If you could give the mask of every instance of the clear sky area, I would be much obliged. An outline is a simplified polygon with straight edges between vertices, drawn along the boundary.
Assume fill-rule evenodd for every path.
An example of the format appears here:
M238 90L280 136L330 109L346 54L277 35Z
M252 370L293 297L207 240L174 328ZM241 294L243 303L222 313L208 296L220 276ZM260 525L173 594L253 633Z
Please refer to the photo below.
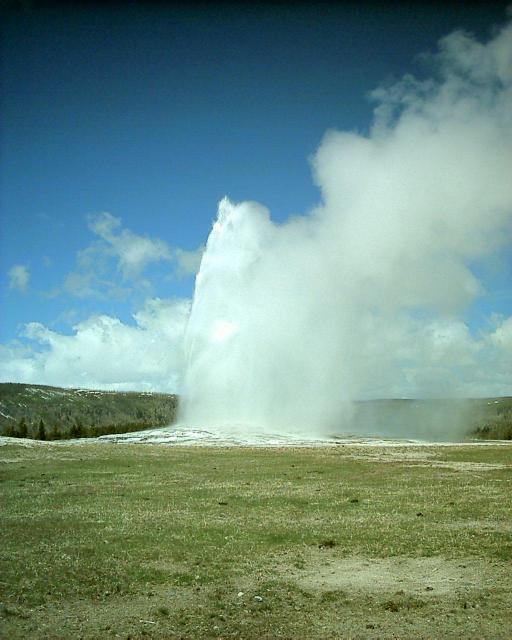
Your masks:
M180 391L183 367L181 344L189 314L196 273L221 200L226 196L233 202L256 201L268 208L273 222L281 226L321 205L325 196L311 164L327 132L334 130L370 136L374 124L375 88L395 86L407 73L421 80L435 75L432 59L440 39L460 28L485 44L510 20L506 2L428 3L257 4L253 6L144 3L93 4L13 2L1 9L0 254L0 380L101 388ZM487 376L484 382L471 379L470 369L480 365L472 359L458 393L511 393L512 329L512 238L506 244L487 251L491 259L464 258L480 289L456 310L458 350L462 328L471 354L500 345L499 356L484 352L485 363L498 358L499 379ZM413 387L394 385L389 394L412 393ZM466 362L466 351L451 373ZM440 341L451 339L447 330Z

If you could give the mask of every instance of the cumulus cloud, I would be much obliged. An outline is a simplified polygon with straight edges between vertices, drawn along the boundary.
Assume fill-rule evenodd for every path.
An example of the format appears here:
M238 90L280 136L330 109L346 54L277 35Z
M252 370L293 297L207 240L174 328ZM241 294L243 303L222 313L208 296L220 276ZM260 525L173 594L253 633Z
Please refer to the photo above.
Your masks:
M190 300L164 300L156 298L147 301L143 308L133 315L135 324L125 324L117 318L106 315L93 316L75 325L70 336L53 331L39 323L30 323L25 327L24 336L32 342L31 346L16 344L1 348L0 379L4 380L103 389L127 389L175 392L179 390L182 365L182 339L190 308Z
M107 212L88 216L88 227L98 239L76 253L76 268L65 277L61 291L79 298L92 298L125 300L136 291L149 295L153 288L152 277L147 276L148 267L162 261L170 266L168 276L193 276L198 270L204 246L192 251L179 248L172 248L163 240L137 234L122 226L122 220Z
M163 240L138 235L129 230L121 228L121 219L113 216L106 211L89 218L89 228L106 243L109 253L118 259L119 268L123 276L127 279L132 279L139 276L150 263L165 260L170 261L172 257L171 250Z
M9 288L17 290L23 293L27 291L30 275L27 265L19 264L14 266L8 271L9 281Z
M134 324L123 323L118 318L107 315L96 315L76 324L71 335L59 333L39 323L28 323L20 335L22 339L0 346L0 380L107 389L140 389L176 392L180 388L182 369L182 339L190 308L190 300L166 300L151 298L133 316ZM181 275L191 275L198 270L203 248L192 251L171 248L162 240L139 235L123 227L121 219L105 212L88 218L88 226L98 239L77 252L76 269L67 275L60 290L46 294L50 296L66 293L78 298L92 298L125 301L138 293L146 296L153 289L145 273L151 264L163 261L170 264ZM16 264L9 272L11 287L26 291L29 278L28 267Z
M89 216L88 227L99 239L77 253L77 269L69 274L64 281L64 291L80 298L91 297L125 299L131 294L134 288L148 292L151 288L151 284L144 276L145 270L153 263L172 260L172 251L163 240L139 235L123 227L121 219L114 216L107 212Z
M504 350L507 355L512 356L512 316L500 322L494 331L491 335L491 339L494 344ZM512 357L511 362L512 364Z
M369 397L512 394L510 362L510 319L506 319L491 332L474 338L464 321L464 311L485 289L474 268L511 245L512 216L512 24L508 24L485 44L460 31L445 37L429 61L437 67L437 76L421 81L409 75L393 86L378 89L371 95L376 102L374 123L368 135L339 131L328 131L312 160L313 175L322 195L322 202L307 215L283 225L274 224L266 207L252 202L235 204L223 199L201 263L186 340L187 372L182 419L195 424L214 425L243 423L286 430L331 430L350 425L353 399Z
M107 298L121 300L125 300L132 293L133 281L128 282L124 279L119 279L110 262L111 257L102 245L94 244L78 251L76 259L77 269L66 276L62 287L63 291L77 298L88 298L93 297L101 299ZM140 280L136 280L137 284L140 284Z

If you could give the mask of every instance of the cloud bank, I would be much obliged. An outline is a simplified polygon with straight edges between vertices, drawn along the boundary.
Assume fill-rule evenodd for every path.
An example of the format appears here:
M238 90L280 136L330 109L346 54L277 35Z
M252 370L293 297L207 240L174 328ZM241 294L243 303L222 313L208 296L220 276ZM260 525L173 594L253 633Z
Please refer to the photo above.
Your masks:
M201 263L185 344L187 362L182 420L198 426L242 425L283 430L329 431L349 424L354 399L378 397L512 394L511 318L492 318L493 326L473 337L463 319L464 310L485 290L477 275L478 267L500 252L512 249L512 24L508 24L485 44L460 31L440 40L438 53L429 57L438 75L424 81L408 75L392 86L374 91L375 119L369 134L329 131L311 161L315 180L321 193L322 203L307 215L276 226L266 208L256 202L222 202Z
M74 326L71 336L52 331L40 323L28 323L23 334L32 342L28 348L19 344L0 348L0 379L8 381L99 389L160 391L175 392L179 390L182 367L182 340L190 308L190 300L163 300L156 298L147 300L142 309L134 314L134 324L124 324L117 318L106 315L93 316Z
M48 297L65 294L81 299L93 298L102 300L129 301L139 310L133 315L133 323L124 323L113 315L97 314L74 324L70 334L60 333L40 323L32 322L24 326L19 334L21 339L0 347L0 381L104 389L163 391L175 393L180 391L183 369L182 352L184 332L192 303L187 299L162 299L151 296L157 277L149 269L152 264L163 262L166 270L158 272L160 288L168 287L168 281L197 273L204 248L200 247L194 251L171 247L161 239L137 234L123 226L121 219L106 212L88 216L88 227L97 238L77 253L75 269L67 275L61 288L42 294ZM30 275L26 265L14 265L8 273L11 288L26 292ZM77 315L75 308L61 314L59 319L67 324Z

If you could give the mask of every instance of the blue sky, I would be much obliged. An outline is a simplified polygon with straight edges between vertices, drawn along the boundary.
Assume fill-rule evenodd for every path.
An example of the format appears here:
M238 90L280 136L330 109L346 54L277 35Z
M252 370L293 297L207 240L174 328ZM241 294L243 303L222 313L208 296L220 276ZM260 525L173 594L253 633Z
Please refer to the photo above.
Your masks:
M39 8L37 3L31 8L7 12L2 24L1 167L0 341L7 349L47 349L27 337L26 324L37 323L60 335L74 335L76 325L98 315L110 316L129 326L137 325L133 317L151 299L191 298L199 249L208 237L219 200L226 195L235 201L256 200L266 205L277 223L308 210L321 199L308 163L329 128L367 133L374 106L367 96L376 86L394 83L406 73L429 74L417 55L434 49L439 38L460 27L486 39L494 23L504 23L506 3L443 5L370 4L273 6L239 9L229 5L166 9L160 4L126 8ZM465 319L474 333L493 312L506 316L512 313L510 257L503 253L494 269L485 273L489 293L469 308ZM144 255L125 257L136 245Z

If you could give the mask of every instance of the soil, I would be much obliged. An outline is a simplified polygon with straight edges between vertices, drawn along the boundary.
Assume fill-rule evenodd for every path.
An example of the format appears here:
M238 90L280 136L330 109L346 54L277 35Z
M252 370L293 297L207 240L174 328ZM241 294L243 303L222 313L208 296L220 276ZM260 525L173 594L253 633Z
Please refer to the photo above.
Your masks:
M430 598L438 596L455 596L462 591L481 591L489 588L496 583L497 573L504 580L509 578L509 567L505 564L494 563L491 569L488 562L472 558L465 560L449 560L439 557L431 557L409 558L405 557L370 559L351 557L336 559L325 559L325 553L319 552L307 562L308 568L296 576L297 583L304 588L313 590L328 591L339 589L349 592L382 593L394 593L401 590L407 594Z

